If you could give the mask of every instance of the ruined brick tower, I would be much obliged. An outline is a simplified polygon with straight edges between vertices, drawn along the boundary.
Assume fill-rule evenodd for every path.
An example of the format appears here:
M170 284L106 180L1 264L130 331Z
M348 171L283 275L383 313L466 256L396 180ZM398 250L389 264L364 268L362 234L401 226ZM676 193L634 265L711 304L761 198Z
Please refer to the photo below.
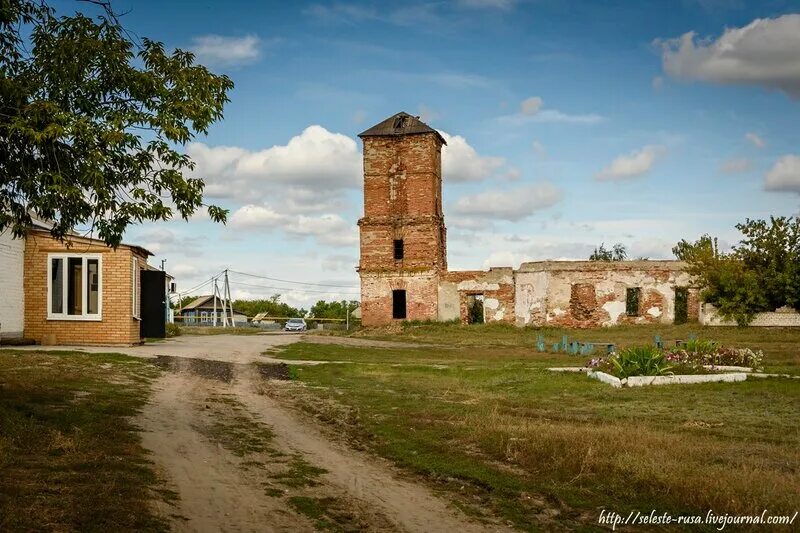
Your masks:
M446 142L439 133L415 117L401 111L358 135L363 141L364 175L364 216L359 220L360 234L360 262L362 321L363 325L382 325L397 320L436 320L438 316L438 288L440 276L446 272L446 232L442 209L441 148Z

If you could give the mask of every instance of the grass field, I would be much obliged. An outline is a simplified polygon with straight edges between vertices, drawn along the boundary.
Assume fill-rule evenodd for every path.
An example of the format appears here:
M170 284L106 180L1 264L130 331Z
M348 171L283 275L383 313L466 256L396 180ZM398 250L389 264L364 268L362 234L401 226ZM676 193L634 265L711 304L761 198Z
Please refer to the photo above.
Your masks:
M749 380L744 383L614 389L582 376L549 373L546 366L582 364L586 358L538 353L533 349L538 333L554 343L563 333L578 339L616 342L621 345L651 342L656 333L669 342L693 332L724 344L764 349L767 369L800 374L800 332L785 330L704 329L697 327L632 327L590 331L528 330L491 326L424 325L408 325L400 331L366 331L359 336L430 343L417 348L385 349L299 343L286 347L277 357L354 362L295 368L293 376L307 387L297 387L288 398L359 446L365 446L447 491L457 504L478 517L487 509L524 529L593 527L602 508L627 513L632 510L684 513L728 513L793 512L800 509L800 379Z
M0 355L0 531L159 531L168 529L165 523L151 514L148 502L153 496L169 500L173 495L161 489L130 419L140 408L147 397L151 380L159 372L154 366L129 357L107 354L12 352L4 350Z

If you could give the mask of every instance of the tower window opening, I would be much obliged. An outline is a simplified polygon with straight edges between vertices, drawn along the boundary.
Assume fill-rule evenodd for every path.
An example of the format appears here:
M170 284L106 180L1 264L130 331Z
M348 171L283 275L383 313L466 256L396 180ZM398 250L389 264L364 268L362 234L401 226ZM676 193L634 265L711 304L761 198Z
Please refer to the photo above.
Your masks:
M393 255L395 260L402 260L404 257L404 239L394 239L394 251Z

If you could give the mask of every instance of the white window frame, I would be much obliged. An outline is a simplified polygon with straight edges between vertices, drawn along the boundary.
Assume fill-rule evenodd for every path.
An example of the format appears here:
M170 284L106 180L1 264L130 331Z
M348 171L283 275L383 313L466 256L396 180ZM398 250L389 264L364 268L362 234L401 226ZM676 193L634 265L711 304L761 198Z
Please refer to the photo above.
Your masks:
M131 278L132 284L131 283L132 301L132 317L137 320L141 320L140 282L140 275L139 271L138 258L133 257L132 262Z
M48 253L47 258L47 320L78 321L102 321L103 285L103 259L102 254L60 253ZM66 279L68 259L82 258L82 274L81 307L83 315L72 315L67 313L68 301L68 280ZM98 263L98 311L95 315L87 313L88 265L88 260L96 259ZM54 259L62 259L62 313L54 313L52 309L52 267Z

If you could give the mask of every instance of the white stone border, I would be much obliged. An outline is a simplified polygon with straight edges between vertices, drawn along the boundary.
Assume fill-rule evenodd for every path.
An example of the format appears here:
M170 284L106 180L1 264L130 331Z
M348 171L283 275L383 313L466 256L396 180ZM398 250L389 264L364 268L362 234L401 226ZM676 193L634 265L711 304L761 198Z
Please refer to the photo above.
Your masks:
M575 373L586 372L587 376L617 388L626 387L639 387L653 385L686 384L721 382L738 382L745 381L748 377L769 378L767 377L800 379L800 376L785 374L768 374L754 371L745 367L717 366L713 369L722 370L740 370L736 372L726 372L711 374L648 376L636 376L620 379L610 374L600 371L595 371L585 367L556 367L548 368L549 371L567 373Z
M651 385L684 384L688 384L718 382L738 382L746 380L748 374L743 372L736 373L708 374L682 375L650 376L632 376L627 379L627 387L639 387Z

